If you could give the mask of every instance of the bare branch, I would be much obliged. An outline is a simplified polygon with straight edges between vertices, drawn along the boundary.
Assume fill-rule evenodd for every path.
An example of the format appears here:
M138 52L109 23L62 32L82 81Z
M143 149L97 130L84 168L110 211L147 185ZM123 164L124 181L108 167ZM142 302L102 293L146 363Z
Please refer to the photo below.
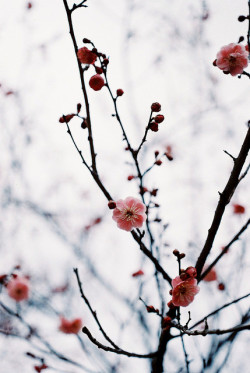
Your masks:
M210 271L216 264L227 251L232 244L237 241L243 232L247 229L249 224L250 224L250 219L248 219L248 220L244 226L241 229L233 238L224 248L222 251L216 258L207 268L201 275L199 281L201 281Z
M111 352L118 354L123 355L130 357L145 358L151 358L155 356L157 352L155 352L143 355L144 354L138 354L134 353L119 349L111 348L102 344L94 338L90 332L87 328L88 327L83 327L82 332L87 335L91 342L97 346L99 348L106 351Z
M214 311L210 313L200 320L190 327L190 330L197 326L198 325L206 319L207 319L212 316L216 314L222 310L240 301L245 298L249 297L250 295L250 293L247 294L230 302L226 304L225 304L219 308Z
M210 252L216 235L221 222L222 217L224 213L226 206L230 201L233 194L239 183L239 176L244 164L249 151L250 145L250 127L248 130L240 151L238 157L235 159L234 166L228 181L224 190L220 195L220 197L214 216L211 227L208 232L207 238L204 246L196 263L197 275L198 280L199 280L203 267L208 256Z

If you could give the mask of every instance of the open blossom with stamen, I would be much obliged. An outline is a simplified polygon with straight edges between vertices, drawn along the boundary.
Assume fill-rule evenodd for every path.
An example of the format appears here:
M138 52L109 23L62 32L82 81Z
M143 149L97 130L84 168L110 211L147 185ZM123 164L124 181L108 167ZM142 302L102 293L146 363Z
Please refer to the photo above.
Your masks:
M66 334L77 334L80 330L82 327L82 320L79 318L75 319L71 321L66 319L63 317L62 316L60 320L61 322L59 328L59 330Z
M240 44L230 43L229 45L223 46L219 52L217 54L216 65L217 67L225 72L229 73L233 76L235 76L242 73L244 69L248 66L248 58L249 52L244 48L246 47Z
M194 296L199 292L199 288L197 285L197 280L194 278L190 278L184 281L181 280L180 276L177 276L176 278L172 280L172 284L173 288L172 293L172 303L176 306L180 306L185 307L189 305L194 300Z
M143 224L146 219L145 210L146 212L146 207L139 199L132 197L128 197L124 200L120 200L116 201L116 207L113 211L113 218L116 222L118 227L126 231L130 231L134 228L140 228Z
M18 302L28 299L29 295L29 282L26 278L16 277L17 278L13 278L8 284L7 287L8 295L16 301Z

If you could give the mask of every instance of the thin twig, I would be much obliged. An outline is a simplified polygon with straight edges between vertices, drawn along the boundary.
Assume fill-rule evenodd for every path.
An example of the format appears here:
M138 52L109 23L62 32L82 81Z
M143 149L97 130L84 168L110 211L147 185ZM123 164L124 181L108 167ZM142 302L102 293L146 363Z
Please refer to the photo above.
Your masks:
M247 229L249 224L250 224L250 219L248 219L248 220L244 226L241 229L226 246L225 246L221 252L215 259L206 269L201 275L199 279L200 282L210 271L216 264L227 251L233 243L237 241L243 232Z
M81 296L89 309L99 328L102 334L107 341L116 349L120 349L108 336L102 327L97 316L96 311L93 310L91 306L89 301L85 295L82 288L82 284L79 276L78 269L76 268L73 270L76 276L79 289Z
M147 354L138 354L134 353L119 349L112 348L104 345L102 344L94 338L90 332L87 327L83 327L82 332L87 335L91 342L97 346L99 348L106 351L115 353L116 354L124 355L129 357L146 358L153 358L156 354L158 352L155 352Z
M250 295L250 293L247 294L230 302L226 304L225 304L219 308L214 311L210 313L194 324L188 329L190 330L194 328L205 320L221 311L222 310L240 301L245 298L249 297Z
M244 325L238 325L234 327L227 329L220 330L222 329L220 329L210 330L206 328L203 330L193 330L195 331L188 330L183 326L180 324L176 324L173 322L172 321L172 326L176 328L181 331L182 331L183 334L186 334L190 336L202 335L203 336L210 335L214 334L219 335L225 334L233 332L238 332L244 330L250 330L250 324Z

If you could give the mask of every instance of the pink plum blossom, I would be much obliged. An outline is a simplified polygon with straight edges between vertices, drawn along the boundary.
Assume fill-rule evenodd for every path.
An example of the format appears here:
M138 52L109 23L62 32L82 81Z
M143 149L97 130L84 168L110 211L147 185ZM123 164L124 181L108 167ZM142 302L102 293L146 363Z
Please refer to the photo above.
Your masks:
M139 199L132 197L128 197L124 200L118 200L116 203L116 207L113 211L113 218L116 222L118 227L126 231L130 231L134 228L140 228L143 224L146 219L146 207Z
M173 288L172 293L172 303L176 306L180 306L185 307L189 305L194 300L194 296L199 292L199 288L197 285L197 280L194 278L190 278L184 281L181 280L180 276L177 276L176 278L172 280L172 284Z
M60 320L61 322L59 328L60 331L66 334L77 334L80 330L82 327L82 320L79 318L74 319L70 321L71 320L68 320L63 317L61 317Z
M249 53L248 52L243 45L232 43L228 44L230 45L223 46L219 52L218 51L217 56L216 65L217 65L219 69L223 70L225 72L229 73L233 76L235 76L242 73L244 69L248 66L248 57Z
M16 277L11 280L10 281L7 286L8 295L12 298L18 302L28 299L29 295L29 281L25 278Z

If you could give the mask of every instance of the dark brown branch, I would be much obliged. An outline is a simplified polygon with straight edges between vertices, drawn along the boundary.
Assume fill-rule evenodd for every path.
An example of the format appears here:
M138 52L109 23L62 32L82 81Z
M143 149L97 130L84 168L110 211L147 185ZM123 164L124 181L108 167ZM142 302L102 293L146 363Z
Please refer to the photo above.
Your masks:
M163 329L160 336L158 348L156 356L152 361L152 368L151 373L163 373L163 364L164 356L166 352L167 344L171 338L172 338L170 334L169 329Z
M210 330L205 328L204 330L193 330L195 331L188 330L183 326L179 324L176 324L172 323L172 326L176 328L182 332L184 334L186 334L190 336L202 335L203 336L210 335L214 334L219 335L225 334L233 332L238 332L244 330L250 330L250 324L244 325L240 325L227 329L222 330L220 329Z
M82 298L86 304L90 311L98 326L104 338L116 349L120 350L120 349L108 336L102 327L97 316L96 311L93 310L90 304L90 303L84 293L82 288L82 284L78 273L78 269L76 268L75 267L74 272L76 276L80 293Z
M197 275L198 280L199 280L203 267L208 256L210 252L216 235L221 222L222 217L224 213L226 206L230 201L233 194L239 182L239 176L244 164L249 151L250 145L250 128L249 128L238 156L235 160L233 169L230 176L224 191L220 194L220 198L215 212L211 227L210 227L206 241L204 246L198 259L196 263Z
M154 264L157 271L161 273L164 279L167 280L170 285L172 280L171 278L165 271L159 263L158 261L146 247L139 236L138 236L134 230L132 230L131 234L139 245L141 250Z
M67 0L63 0L64 6L66 11L69 27L69 31L74 47L75 54L77 61L78 68L80 76L81 84L84 100L86 110L87 118L86 118L88 126L88 139L90 146L90 150L92 162L92 169L97 175L96 157L92 133L91 119L90 114L90 109L88 99L87 92L84 79L84 71L79 60L77 56L78 48L76 41L72 20L72 12L69 8L68 5Z
M239 179L240 182L247 174L250 168L250 163L249 163L245 171L246 172L243 172Z
M250 293L247 294L230 302L226 304L225 304L219 308L214 311L210 313L200 320L193 325L189 328L190 330L192 329L201 323L205 320L221 311L222 310L240 301L245 298L249 297L250 295Z
M101 349L108 352L112 352L116 354L123 355L130 357L145 358L151 358L155 356L156 354L156 352L151 353L147 354L138 354L134 353L119 349L112 348L104 345L95 339L87 328L88 327L83 327L82 332L87 335L91 342Z
M247 222L241 229L233 238L224 248L222 251L216 258L207 268L201 275L199 281L201 281L210 271L216 264L227 251L233 243L237 241L241 235L248 227L250 223L250 219L249 218Z

